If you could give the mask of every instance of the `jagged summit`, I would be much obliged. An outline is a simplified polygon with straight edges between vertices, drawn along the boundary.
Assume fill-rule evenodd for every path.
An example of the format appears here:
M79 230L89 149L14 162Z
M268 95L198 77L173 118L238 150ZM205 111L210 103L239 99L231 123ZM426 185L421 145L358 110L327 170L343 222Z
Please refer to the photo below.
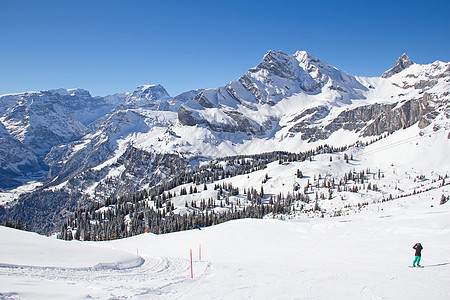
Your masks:
M407 53L403 53L396 61L395 66L384 73L383 73L381 77L384 78L388 78L396 74L413 65L413 63L410 58L405 54Z
M294 57L300 62L320 62L320 59L319 59L315 56L312 54L304 50L300 51L299 50L295 52Z
M129 108L134 107L144 107L156 109L167 109L168 105L167 101L171 99L171 97L163 86L159 84L154 84L152 85L144 85L138 86L132 94L127 98L125 106Z
M158 84L155 84L151 85L144 85L138 86L130 97L130 99L137 98L151 100L156 100L165 98L169 98L170 96L166 90L162 85Z
M289 78L295 76L297 70L299 66L303 68L306 72L310 65L316 64L322 66L328 66L315 56L310 53L306 51L296 51L294 55L290 55L280 51L269 50L264 56L260 64L254 68L249 70L252 74L261 70L266 70L270 74L278 76L282 78Z
M255 67L249 70L250 73L255 73L261 71L265 71L264 73L268 75L275 75L282 78L289 78L294 76L295 63L293 60L292 56L280 51L269 50L264 56L261 62Z

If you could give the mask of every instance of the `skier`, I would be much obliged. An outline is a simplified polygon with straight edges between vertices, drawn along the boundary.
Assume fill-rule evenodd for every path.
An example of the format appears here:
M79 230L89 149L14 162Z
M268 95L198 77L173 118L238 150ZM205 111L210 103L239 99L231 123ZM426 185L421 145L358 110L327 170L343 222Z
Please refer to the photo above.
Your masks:
M415 248L415 258L413 262L413 267L416 267L416 263L417 263L417 267L423 267L420 264L421 256L421 252L423 248L421 244L422 243L416 243L413 247L414 250Z

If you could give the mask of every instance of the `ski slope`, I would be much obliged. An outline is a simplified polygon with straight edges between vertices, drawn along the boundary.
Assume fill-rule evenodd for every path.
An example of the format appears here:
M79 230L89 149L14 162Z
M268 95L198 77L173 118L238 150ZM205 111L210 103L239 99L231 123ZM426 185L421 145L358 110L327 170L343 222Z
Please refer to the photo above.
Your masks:
M251 219L237 220L206 228L163 235L144 234L130 238L106 242L65 242L0 226L0 237L3 242L0 248L0 299L84 299L89 298L112 299L124 298L139 299L412 299L450 299L450 204L439 205L440 195L450 193L449 185L428 192L383 203L367 205L359 214L330 218L297 219L285 221L270 219L257 220ZM423 269L410 268L414 253L412 246L419 241L424 246L422 261ZM190 278L189 249L193 249L194 280ZM199 262L199 244L203 252Z
M380 203L377 194L368 192L346 193L353 196L343 201L337 196L330 200L318 201L329 212L344 205L368 202L364 207L345 211L341 217L307 218L303 214L284 221L270 218L261 220L249 219L231 221L211 227L162 235L144 234L126 239L104 242L66 242L0 226L0 299L128 299L368 299L450 299L450 202L439 206L441 195L450 196L450 185L438 186L437 175L446 175L450 167L447 157L449 147L447 130L423 131L415 126L395 133L366 147L351 148L346 150L356 158L348 164L341 159L342 154L325 154L316 156L313 161L297 162L280 165L276 162L268 165L267 169L225 180L240 188L252 186L256 189L267 172L270 178L264 187L266 193L291 190L296 169L301 169L306 177L311 179L316 173L341 175L352 169L380 168L384 175L378 182L382 194L399 195L434 187L429 191ZM422 261L423 269L408 268L414 257L413 245L420 241L424 247ZM189 249L193 250L193 266L194 280L190 278ZM203 193L215 193L211 185ZM179 198L179 208L188 199ZM424 175L424 181L417 180L419 175ZM202 249L200 262L199 245Z

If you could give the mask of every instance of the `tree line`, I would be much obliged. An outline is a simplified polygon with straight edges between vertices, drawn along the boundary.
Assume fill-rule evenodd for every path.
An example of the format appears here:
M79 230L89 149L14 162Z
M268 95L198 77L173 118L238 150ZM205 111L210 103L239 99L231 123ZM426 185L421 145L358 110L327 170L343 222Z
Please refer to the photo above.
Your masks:
M260 191L250 187L244 190L244 203L229 203L229 197L240 194L239 189L229 184L215 185L214 189L218 192L216 199L198 199L199 205L195 202L185 203L191 213L185 214L175 214L173 205L169 199L177 196L173 189L178 186L190 184L189 191L184 187L180 189L180 195L196 193L199 185L206 189L206 184L220 180L257 171L266 168L267 164L277 161L281 164L289 162L303 161L319 154L345 151L347 147L335 148L326 144L308 152L292 153L279 151L252 155L242 155L226 157L214 160L202 166L184 171L170 179L148 189L119 197L110 197L105 200L104 204L96 203L84 208L79 209L66 220L59 232L59 237L66 240L74 239L87 240L106 240L127 237L142 233L146 231L159 234L218 224L229 220L241 218L260 218L269 213L287 213L291 211L293 201L298 200L309 201L309 197L299 193L285 197L280 194L269 198L263 201L264 192L262 185ZM155 204L151 207L147 206L149 201ZM228 208L220 211L215 208ZM302 174L298 170L297 177Z

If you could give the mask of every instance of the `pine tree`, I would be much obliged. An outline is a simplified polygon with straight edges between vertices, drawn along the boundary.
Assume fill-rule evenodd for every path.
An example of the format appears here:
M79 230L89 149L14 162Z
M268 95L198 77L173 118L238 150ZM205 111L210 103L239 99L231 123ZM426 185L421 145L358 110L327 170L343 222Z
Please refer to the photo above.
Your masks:
M344 153L344 159L346 162L347 164L349 159L349 158L347 154L348 153Z
M314 211L320 211L320 207L318 203L318 201L316 201L314 207Z

